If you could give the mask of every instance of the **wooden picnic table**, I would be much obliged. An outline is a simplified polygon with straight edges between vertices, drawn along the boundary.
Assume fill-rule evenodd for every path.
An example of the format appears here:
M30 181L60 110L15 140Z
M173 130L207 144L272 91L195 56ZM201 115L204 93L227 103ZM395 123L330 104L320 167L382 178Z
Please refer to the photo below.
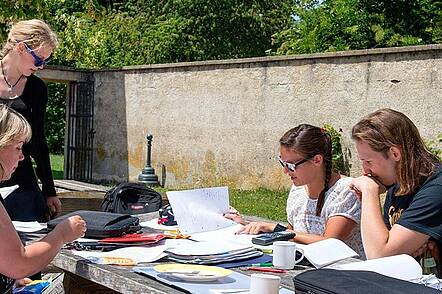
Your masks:
M183 293L187 292L174 288L148 277L132 272L131 267L127 267L107 265L102 265L91 263L78 256L73 254L68 250L63 249L54 259L51 264L65 272L65 289L66 293L162 293L166 294ZM298 266L284 274L272 274L280 276L282 285L287 288L293 290L293 277L310 268L303 266ZM231 270L249 275L256 272L249 271L246 267L230 269ZM141 216L141 221L152 219L158 216L157 212ZM144 264L149 266L153 266L157 264L164 264L164 262Z

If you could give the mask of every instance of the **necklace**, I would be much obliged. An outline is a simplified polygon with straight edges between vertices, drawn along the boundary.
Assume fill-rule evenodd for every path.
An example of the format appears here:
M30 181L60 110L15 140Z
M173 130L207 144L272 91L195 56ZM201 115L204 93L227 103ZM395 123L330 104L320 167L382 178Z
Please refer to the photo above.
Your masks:
M14 84L10 84L6 77L4 69L2 60L0 60L1 67L2 71L3 78L8 87L8 91L11 95L13 91L13 89L18 83L22 78L23 76L22 74Z

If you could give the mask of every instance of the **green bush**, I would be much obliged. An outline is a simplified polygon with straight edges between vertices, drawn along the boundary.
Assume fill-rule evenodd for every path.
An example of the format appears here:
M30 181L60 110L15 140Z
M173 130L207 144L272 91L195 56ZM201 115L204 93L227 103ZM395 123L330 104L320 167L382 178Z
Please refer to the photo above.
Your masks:
M344 175L350 176L350 169L351 165L345 156L342 149L341 139L342 137L341 132L343 131L338 131L329 124L324 124L323 127L326 131L331 136L332 144L332 156L333 168L337 171Z
M66 116L66 84L58 83L48 83L48 94L49 98L47 108L45 120L45 126L46 136L50 153L57 154L62 154L64 149L64 139Z
M442 162L442 133L441 133L437 135L435 139L427 141L426 144L427 147L429 151L433 154Z

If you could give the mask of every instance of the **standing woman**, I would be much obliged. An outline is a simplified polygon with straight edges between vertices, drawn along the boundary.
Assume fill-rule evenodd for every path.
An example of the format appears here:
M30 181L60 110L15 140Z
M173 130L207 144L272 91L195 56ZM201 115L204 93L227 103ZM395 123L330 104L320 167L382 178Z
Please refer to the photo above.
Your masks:
M279 161L284 169L284 173L289 176L293 184L287 200L287 210L288 228L279 224L260 222L253 222L246 224L242 217L236 213L227 213L225 217L246 225L237 233L257 234L261 232L272 232L290 230L296 233L294 241L299 243L308 244L328 238L337 238L345 242L357 252L361 258L365 258L359 227L361 212L360 204L355 194L350 190L349 185L352 179L341 175L332 169L332 144L330 135L318 127L306 124L302 124L287 131L280 139L280 152Z
M52 231L40 241L27 246L23 245L3 205L4 203L3 197L0 196L0 235L2 239L0 243L0 293L11 293L15 279L20 279L35 273L44 268L54 257L65 243L70 242L84 235L86 231L86 225L80 216L74 216L67 219L62 222ZM17 167L19 162L24 159L22 152L22 147L31 137L31 130L30 126L23 116L4 105L0 105L0 182L9 179Z
M56 194L50 163L49 152L44 127L44 120L48 98L47 88L44 82L33 74L38 70L43 68L47 63L53 51L58 44L57 36L45 22L33 19L15 23L9 32L7 40L0 54L1 75L0 80L0 104L4 104L22 114L31 125L33 136L30 142L23 147L24 160L19 165L10 180L3 182L0 186L10 186L18 184L19 188L6 199L5 206L12 220L27 221L46 221L48 215L53 216L61 211L61 203ZM42 183L42 189L40 189L32 166L31 156L36 164L36 174Z

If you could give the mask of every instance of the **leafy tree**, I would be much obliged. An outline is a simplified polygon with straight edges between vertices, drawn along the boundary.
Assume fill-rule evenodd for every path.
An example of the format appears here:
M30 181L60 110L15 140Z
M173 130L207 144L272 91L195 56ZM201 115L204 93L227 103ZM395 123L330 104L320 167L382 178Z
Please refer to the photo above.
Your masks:
M102 67L201 60L264 56L267 50L273 46L271 36L288 24L290 17L287 3L283 1L277 4L273 1L252 1L248 2L233 0L211 2L206 0L166 0L162 1L145 1L143 5L136 2L114 3L105 9L95 7L88 11L64 16L65 28L61 33L65 48L60 48L64 58L79 67Z
M365 49L377 47L384 47L440 43L442 39L442 2L437 0L419 0L415 1L397 0L326 0L319 4L315 2L305 5L298 3L293 7L293 19L291 27L274 35L275 42L280 47L272 54L290 54L359 49Z

